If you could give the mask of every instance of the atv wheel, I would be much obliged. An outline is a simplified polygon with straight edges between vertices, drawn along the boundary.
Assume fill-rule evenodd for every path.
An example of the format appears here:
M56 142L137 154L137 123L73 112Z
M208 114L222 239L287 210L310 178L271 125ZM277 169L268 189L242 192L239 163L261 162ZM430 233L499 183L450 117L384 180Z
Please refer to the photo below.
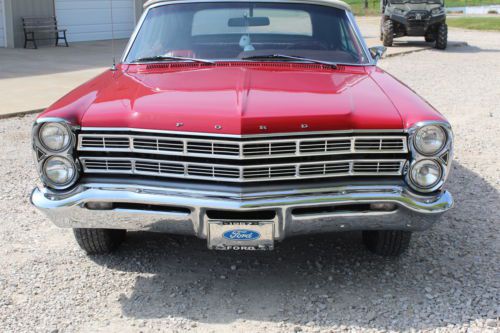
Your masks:
M76 240L80 247L88 254L107 254L113 251L125 240L126 230L104 229L83 229L79 228L77 229L73 229Z
M440 49L442 50L446 49L447 45L447 35L448 33L447 26L444 22L443 24L440 24L437 31L437 34L435 46L436 49Z
M405 252L408 248L410 243L412 233L408 231L392 230L386 230L382 231L363 231L363 241L366 247L372 252L379 255L384 256L398 256Z
M388 19L383 23L383 45L387 47L392 46L393 42L394 32L394 28L392 20Z

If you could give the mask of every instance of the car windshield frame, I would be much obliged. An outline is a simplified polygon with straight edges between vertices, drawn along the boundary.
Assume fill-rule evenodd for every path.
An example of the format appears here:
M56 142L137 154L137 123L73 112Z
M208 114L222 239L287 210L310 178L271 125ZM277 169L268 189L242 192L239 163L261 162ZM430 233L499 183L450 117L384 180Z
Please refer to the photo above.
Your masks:
M172 6L180 4L195 4L199 3L208 4L229 4L233 3L238 4L248 4L252 3L265 4L283 4L324 6L325 7L334 8L343 12L347 18L346 23L352 34L354 41L359 47L359 51L361 56L359 62L337 62L333 60L331 62L336 64L354 66L368 66L375 65L376 61L370 53L364 39L363 39L359 28L355 21L354 16L351 11L337 4L333 3L311 0L298 1L274 0L253 0L249 1L235 0L178 0L180 1L159 2L147 7L140 19L126 47L121 59L121 63L127 65L135 65L140 64L132 61L136 59L129 58L132 50L143 27L151 11L160 7L168 6ZM215 62L250 62L253 60L244 60L240 58L226 58L228 59L219 58L215 59L208 58L204 59ZM296 54L290 54L290 56L301 56ZM312 60L324 61L324 59L314 59Z

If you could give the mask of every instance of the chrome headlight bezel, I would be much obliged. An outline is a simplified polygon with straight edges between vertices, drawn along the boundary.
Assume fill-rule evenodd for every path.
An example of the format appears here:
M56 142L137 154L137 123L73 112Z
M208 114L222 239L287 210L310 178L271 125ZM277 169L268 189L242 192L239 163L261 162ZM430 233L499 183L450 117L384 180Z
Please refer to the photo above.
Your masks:
M426 125L419 128L415 133L413 142L416 150L422 155L427 156L434 156L440 153L447 144L448 138L446 131L443 127L438 125L430 124L431 125ZM434 129L442 135L442 141L439 147L432 151L425 151L423 148L423 143L419 141L419 135L426 130L430 129Z
M35 161L40 179L45 186L55 190L62 190L67 189L74 185L80 176L81 168L79 161L74 158L74 154L76 142L76 131L79 131L79 126L72 125L69 121L61 118L38 118L33 125L32 138L32 143ZM63 184L59 184L52 181L47 176L45 172L45 167L48 160L54 157L58 157L63 158L70 162L74 169L74 173L72 178ZM60 128L64 128L67 132L69 136L68 141L63 148L64 149L54 150L47 146L40 137L42 128L49 125L47 124L56 124Z
M406 182L410 187L418 192L425 193L433 192L439 190L445 183L450 173L453 156L453 133L450 124L444 121L427 121L417 123L408 130L408 139L411 158L405 173L405 178ZM417 148L415 140L419 131L428 126L437 126L443 131L446 137L446 140L442 147L432 154L422 154ZM412 169L416 164L424 160L431 160L437 163L441 170L441 178L435 185L428 187L422 187L413 180L411 175Z
M442 186L443 168L439 162L435 160L431 159L425 159L412 162L408 171L409 177L414 185L420 189L426 191L431 191L436 189ZM421 164L431 164L435 166L439 173L436 180L432 183L427 185L422 185L416 180L414 174L414 170Z
M72 160L67 157L62 156L58 155L53 155L44 160L42 167L41 173L42 177L42 181L47 185L54 189L65 189L69 187L73 184L79 173L77 164ZM48 163L56 159L61 160L65 163L67 162L72 168L72 173L71 177L66 181L62 183L58 183L53 180L49 177L47 173L47 169Z
M38 132L38 139L41 144L47 151L51 152L55 152L55 153L67 150L70 145L71 147L72 141L72 137L70 128L66 124L62 122L46 122L39 127ZM60 148L56 149L49 147L47 140L43 136L43 131L51 126L55 127L65 132L63 135L63 144Z

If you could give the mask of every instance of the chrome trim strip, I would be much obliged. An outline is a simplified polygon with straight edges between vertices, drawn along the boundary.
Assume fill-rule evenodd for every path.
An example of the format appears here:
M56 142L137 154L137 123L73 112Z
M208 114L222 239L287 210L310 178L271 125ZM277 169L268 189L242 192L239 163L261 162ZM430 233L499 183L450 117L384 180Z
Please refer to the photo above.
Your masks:
M368 47L356 22L354 15L351 11L347 11L347 16L349 21L355 32L356 37L358 41L362 47L365 54L366 59L368 59L369 63L362 65L370 65L375 66L377 62L377 60L372 57Z
M84 172L90 174L121 174L144 175L173 178L194 179L230 182L250 182L271 180L274 181L281 180L326 178L356 176L398 176L402 174L403 168L406 162L404 159L350 160L342 160L315 162L258 165L256 166L240 166L224 164L200 163L158 160L150 159L110 157L80 157L80 161L82 165ZM355 170L357 163L400 163L397 172L379 172L380 165L377 165L377 171L364 172ZM300 168L305 166L325 166L323 173L308 175L300 174ZM273 176L273 169L282 167L294 168L293 175L279 176ZM337 165L348 165L349 171L340 173L326 173L326 167ZM153 163L158 164L158 171L150 171L138 170L137 163ZM245 172L260 169L268 172L268 176L264 177L245 177ZM93 161L100 161L105 165L106 169L93 169L88 165ZM122 163L119 169L110 169L109 162ZM167 166L177 168L177 172L162 171L162 163L165 171ZM189 169L193 167L201 167L206 169L204 171L192 172ZM211 176L204 176L199 174L202 173L211 174ZM130 161L130 167L122 165L123 163L128 164ZM281 172L289 175L290 170ZM226 173L226 178L219 175ZM279 174L281 171L274 171ZM237 173L237 177L233 176ZM147 168L142 166L143 169Z
M186 135L193 136L215 137L239 139L256 138L281 137L286 136L332 135L339 134L373 133L374 134L381 133L379 134L398 133L406 133L406 129L363 129L341 130L323 131L297 132L275 133L244 134L234 134L208 133L164 130L146 129L137 128L115 127L82 127L80 131L87 132L85 131L114 132L140 132L164 134Z
M220 158L225 159L246 160L266 158L278 158L312 156L351 154L365 153L368 154L399 153L403 154L408 152L406 136L361 136L339 137L318 137L302 139L289 139L273 140L251 141L232 141L217 139L194 139L178 137L164 137L118 134L91 134L83 133L78 136L78 143L77 147L78 151L97 152L101 152L105 151L112 152L144 153L164 155ZM379 141L380 145L378 149L357 149L356 144L362 140L368 140ZM269 152L260 154L245 154L245 149L253 145L268 145L267 149L259 149ZM382 149L383 140L396 140L400 141L402 145L402 149ZM136 140L156 140L156 144L150 149L136 148ZM305 152L301 150L303 143L321 142L317 145L322 151ZM276 144L288 144L293 147L293 153L272 153L279 147L272 147ZM329 145L342 141L350 143L348 149L336 150L329 150ZM123 139L122 147L106 147L106 139ZM102 147L90 147L84 146L84 140L101 139ZM163 142L168 141L175 142L177 149L172 148L171 150L164 149L160 150L160 140ZM218 154L217 150L225 149L223 147L214 145L224 145L227 147L231 146L234 154ZM193 152L192 143L208 144L210 145L203 148L199 148L197 152ZM249 148L257 153L258 149ZM288 148L282 148L287 151L292 149ZM200 152L205 149L208 152Z
M349 5L343 1L333 0L297 0L284 0L280 1L274 0L268 1L262 0L258 0L258 2L273 2L280 3L278 2L290 3L294 3L313 4L333 7L341 9L348 11L352 11ZM172 3L172 2L176 3L207 2L249 2L242 0L216 0L212 1L208 0L201 0L197 1L189 0L188 1L184 0L170 1L172 0L149 0L144 4L144 8L148 8L154 5L154 7Z

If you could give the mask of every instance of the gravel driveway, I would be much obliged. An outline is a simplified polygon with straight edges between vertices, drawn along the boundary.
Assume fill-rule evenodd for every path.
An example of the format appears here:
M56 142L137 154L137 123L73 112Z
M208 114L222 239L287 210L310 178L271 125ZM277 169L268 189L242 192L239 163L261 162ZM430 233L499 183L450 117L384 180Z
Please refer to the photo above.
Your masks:
M454 169L448 187L455 196L457 205L442 223L431 230L416 235L408 253L397 260L382 259L363 250L358 233L289 239L280 245L276 251L265 253L209 252L203 240L157 234L131 233L120 251L108 257L88 257L77 247L70 230L57 229L28 203L29 194L37 179L31 157L29 136L33 116L0 120L0 332L146 331L245 332L299 332L418 330L498 332L500 305L500 229L500 134L500 33L452 31L471 46L450 49L445 52L425 51L381 61L380 65L408 84L447 116L455 129L456 149Z

